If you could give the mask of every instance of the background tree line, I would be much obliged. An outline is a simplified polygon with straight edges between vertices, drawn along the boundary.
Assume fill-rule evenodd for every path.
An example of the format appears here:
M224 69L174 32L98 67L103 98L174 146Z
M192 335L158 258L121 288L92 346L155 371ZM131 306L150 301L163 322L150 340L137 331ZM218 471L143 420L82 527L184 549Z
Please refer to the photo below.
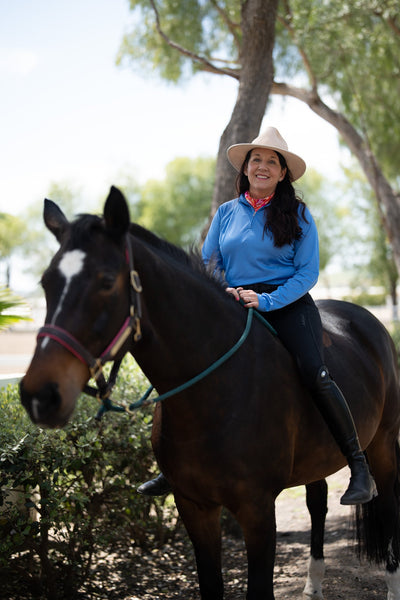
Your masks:
M353 284L366 294L371 284L382 286L386 294L392 296L393 304L397 305L396 286L398 277L391 246L385 235L371 189L357 166L353 165L345 170L346 177L342 183L329 181L314 169L309 169L298 185L298 190L310 207L318 226L320 241L320 267L322 273L333 262L342 266L344 270L355 273ZM208 220L215 175L215 159L203 157L195 159L181 157L173 160L166 167L164 179L149 180L140 186L129 174L118 177L120 187L128 199L132 219L162 237L187 249L198 246L202 231ZM14 235L15 227L3 228L0 255L4 262L10 262L15 251L29 258L29 270L38 280L58 246L43 225L41 199L28 209L29 219L23 220L3 213L5 223L9 219L18 226L18 236ZM64 182L51 184L47 196L59 204L70 219L79 212L84 201L80 188ZM99 198L92 210L101 212L103 200ZM325 276L325 283L330 280Z
M271 94L293 97L306 104L321 118L333 125L358 162L374 194L382 223L392 247L393 258L400 271L400 205L397 157L399 152L400 126L400 24L397 0L356 0L346 3L339 0L262 0L188 0L184 3L171 0L130 0L131 9L137 18L122 42L119 59L138 69L153 69L163 78L176 83L201 71L235 79L238 83L236 103L220 141L214 190L210 214L211 218L219 205L232 197L234 173L226 159L225 150L230 144L254 139L259 131Z
M122 41L118 61L140 71L150 69L162 78L177 84L201 71L235 79L238 83L236 103L221 138L216 164L212 159L177 159L168 166L164 181L151 181L142 186L126 179L122 186L130 199L133 218L175 243L186 246L198 241L200 231L204 233L218 205L233 197L235 173L226 159L226 148L232 143L251 139L258 134L262 120L267 113L270 94L293 97L306 104L319 116L333 125L354 156L347 193L352 195L351 209L342 207L343 190L336 187L336 197L332 206L328 185L321 180L318 190L310 190L312 179L317 186L318 180L311 172L300 183L305 199L316 214L322 242L322 269L328 262L328 256L352 255L358 267L380 279L384 273L386 287L393 296L400 264L400 213L398 168L400 99L400 27L397 2L393 0L355 0L351 3L343 3L339 0L314 0L304 3L299 0L188 0L179 3L172 0L129 0L134 17L133 25ZM28 235L19 219L0 212L0 258L5 266L5 282L9 277L9 258L19 247L30 253L33 246L40 273L48 253L48 243L38 243L42 235L40 209L36 208L36 227ZM57 183L49 191L49 196L61 200L66 211L78 212L80 192ZM346 238L356 244L355 233L364 245L364 252L349 252L347 241L333 238L345 232L352 234ZM355 186L354 171L363 173L364 183Z

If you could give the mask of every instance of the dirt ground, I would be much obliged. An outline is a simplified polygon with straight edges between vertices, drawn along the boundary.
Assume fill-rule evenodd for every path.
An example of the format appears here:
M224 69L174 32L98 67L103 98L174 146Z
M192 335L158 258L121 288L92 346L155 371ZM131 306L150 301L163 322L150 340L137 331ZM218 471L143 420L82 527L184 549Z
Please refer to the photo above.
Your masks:
M90 590L81 589L74 598L78 600L200 600L196 571L192 548L182 525L173 542L149 552L132 547L130 551L105 554L94 567ZM385 600L387 596L383 570L365 562L360 563L353 549L350 524L351 509L340 506L339 499L347 483L348 471L344 469L328 479L329 492L325 547L326 571L324 587L324 600ZM274 579L276 600L301 600L305 582L309 552L309 518L305 503L304 487L283 491L277 502L277 550ZM246 593L246 559L242 540L229 536L223 536L223 573L225 585L225 600L244 600ZM20 585L21 573L7 573L0 571L0 600L42 600L42 596ZM57 596L63 600L68 600L63 595Z
M195 564L190 544L183 534L171 544L154 550L151 554L132 552L132 556L108 556L98 566L99 598L126 600L199 600ZM326 570L324 589L325 600L384 600L387 594L384 579L384 570L364 562L360 563L353 549L350 526L351 508L340 506L339 499L347 484L348 470L344 469L329 479L329 510L327 519L325 548ZM275 570L275 600L289 600L301 599L305 582L309 550L309 520L305 502L304 488L296 488L282 493L277 502L277 552ZM226 600L244 600L246 591L246 561L242 541L226 536L223 541L223 566Z

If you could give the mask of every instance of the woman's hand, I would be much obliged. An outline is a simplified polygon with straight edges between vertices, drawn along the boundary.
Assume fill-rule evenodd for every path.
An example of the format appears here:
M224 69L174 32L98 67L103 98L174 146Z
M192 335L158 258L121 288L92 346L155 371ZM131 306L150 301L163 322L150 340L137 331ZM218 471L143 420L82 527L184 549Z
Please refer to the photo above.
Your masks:
M227 287L226 291L234 296L238 300L243 300L245 307L249 308L251 307L257 309L259 305L259 301L257 293L252 290L246 290L241 287L235 288L231 288Z
M240 299L238 292L237 292L236 288L235 288L228 287L224 290L228 293L234 296L237 301L241 300Z

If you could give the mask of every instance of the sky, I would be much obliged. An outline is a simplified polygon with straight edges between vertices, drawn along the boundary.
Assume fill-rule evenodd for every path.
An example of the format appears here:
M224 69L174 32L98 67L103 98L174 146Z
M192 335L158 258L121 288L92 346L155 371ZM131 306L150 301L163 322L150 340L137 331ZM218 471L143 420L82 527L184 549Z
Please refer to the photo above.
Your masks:
M132 20L127 0L0 0L0 211L23 217L25 207L42 202L52 183L66 183L81 190L85 211L107 196L108 189L128 174L142 184L151 179L163 179L165 165L176 157L216 156L220 137L229 120L237 95L237 83L228 77L200 75L179 86L163 83L154 72L142 73L127 66L116 66L116 58L120 44ZM329 178L336 176L341 154L335 129L315 115L299 101L274 96L262 126L272 125L278 128L292 151L301 155L307 164Z

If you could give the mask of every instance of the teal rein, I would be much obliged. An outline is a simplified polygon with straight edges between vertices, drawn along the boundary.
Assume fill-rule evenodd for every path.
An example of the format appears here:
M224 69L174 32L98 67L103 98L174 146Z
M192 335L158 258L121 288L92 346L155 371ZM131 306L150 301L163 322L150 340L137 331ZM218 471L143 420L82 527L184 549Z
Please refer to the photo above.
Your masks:
M154 398L149 398L155 387L151 385L139 400L132 403L127 407L113 404L112 400L108 397L102 399L102 404L96 416L96 420L100 420L104 413L109 411L116 412L123 412L130 413L139 408L160 402L187 389L202 380L224 363L240 348L248 336L251 327L253 316L254 316L277 337L277 333L268 321L252 308L249 308L248 314L245 328L239 340L235 343L233 347L206 369L193 378L169 391Z

